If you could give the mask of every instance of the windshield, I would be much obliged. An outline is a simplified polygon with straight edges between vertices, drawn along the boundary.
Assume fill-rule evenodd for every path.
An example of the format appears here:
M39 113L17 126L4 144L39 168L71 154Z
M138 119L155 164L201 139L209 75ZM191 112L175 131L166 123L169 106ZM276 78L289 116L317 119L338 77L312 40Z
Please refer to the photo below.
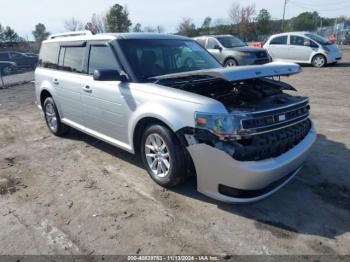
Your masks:
M210 69L222 67L220 63L195 41L189 40L155 40L133 39L131 40L119 40L120 45L122 50L138 79L142 80L146 80L153 77L168 74L192 71L206 69Z
M242 47L247 45L244 42L237 38L232 36L228 36L230 37L217 37L217 39L225 48L229 48Z
M308 37L313 40L322 45L330 45L332 44L328 39L318 35L314 34L304 34Z

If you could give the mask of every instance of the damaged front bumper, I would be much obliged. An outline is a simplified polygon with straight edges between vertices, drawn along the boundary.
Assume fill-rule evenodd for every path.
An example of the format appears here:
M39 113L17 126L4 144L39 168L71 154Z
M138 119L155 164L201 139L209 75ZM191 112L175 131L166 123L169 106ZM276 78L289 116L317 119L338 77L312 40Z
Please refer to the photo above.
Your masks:
M298 144L288 151L277 157L267 159L258 161L240 161L233 159L230 155L223 151L204 143L189 145L187 148L193 160L197 175L197 183L198 191L210 197L224 202L233 203L247 203L262 200L277 191L285 185L298 173L307 157L316 139L317 135L313 126L306 137Z

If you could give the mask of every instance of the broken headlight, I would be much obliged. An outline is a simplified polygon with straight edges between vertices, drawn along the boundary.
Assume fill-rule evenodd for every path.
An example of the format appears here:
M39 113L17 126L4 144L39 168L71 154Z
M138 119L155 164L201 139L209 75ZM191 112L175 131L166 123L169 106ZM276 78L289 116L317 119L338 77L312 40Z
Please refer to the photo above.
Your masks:
M241 120L246 116L239 114L215 114L201 113L197 112L195 115L196 128L206 129L210 131L216 135L220 138L232 138L240 136L243 130L241 123Z

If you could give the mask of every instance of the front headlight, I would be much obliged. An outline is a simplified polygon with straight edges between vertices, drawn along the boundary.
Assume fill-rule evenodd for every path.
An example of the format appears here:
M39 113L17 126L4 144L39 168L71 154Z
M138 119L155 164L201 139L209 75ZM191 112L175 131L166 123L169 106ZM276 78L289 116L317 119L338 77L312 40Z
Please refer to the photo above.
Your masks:
M220 138L230 138L239 136L243 130L241 124L241 119L244 118L244 115L236 114L235 115L229 114L212 114L196 112L195 116L195 120L196 128L206 129L210 131L216 135Z

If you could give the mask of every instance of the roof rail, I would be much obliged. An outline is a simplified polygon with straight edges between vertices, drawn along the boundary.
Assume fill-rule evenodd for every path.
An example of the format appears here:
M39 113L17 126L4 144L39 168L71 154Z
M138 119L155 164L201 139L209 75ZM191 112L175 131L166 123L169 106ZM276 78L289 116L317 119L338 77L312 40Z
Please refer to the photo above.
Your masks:
M87 35L85 36L93 35L91 31L72 31L74 32L69 32L63 33L53 34L48 37L48 39L52 39L64 37L80 36Z

